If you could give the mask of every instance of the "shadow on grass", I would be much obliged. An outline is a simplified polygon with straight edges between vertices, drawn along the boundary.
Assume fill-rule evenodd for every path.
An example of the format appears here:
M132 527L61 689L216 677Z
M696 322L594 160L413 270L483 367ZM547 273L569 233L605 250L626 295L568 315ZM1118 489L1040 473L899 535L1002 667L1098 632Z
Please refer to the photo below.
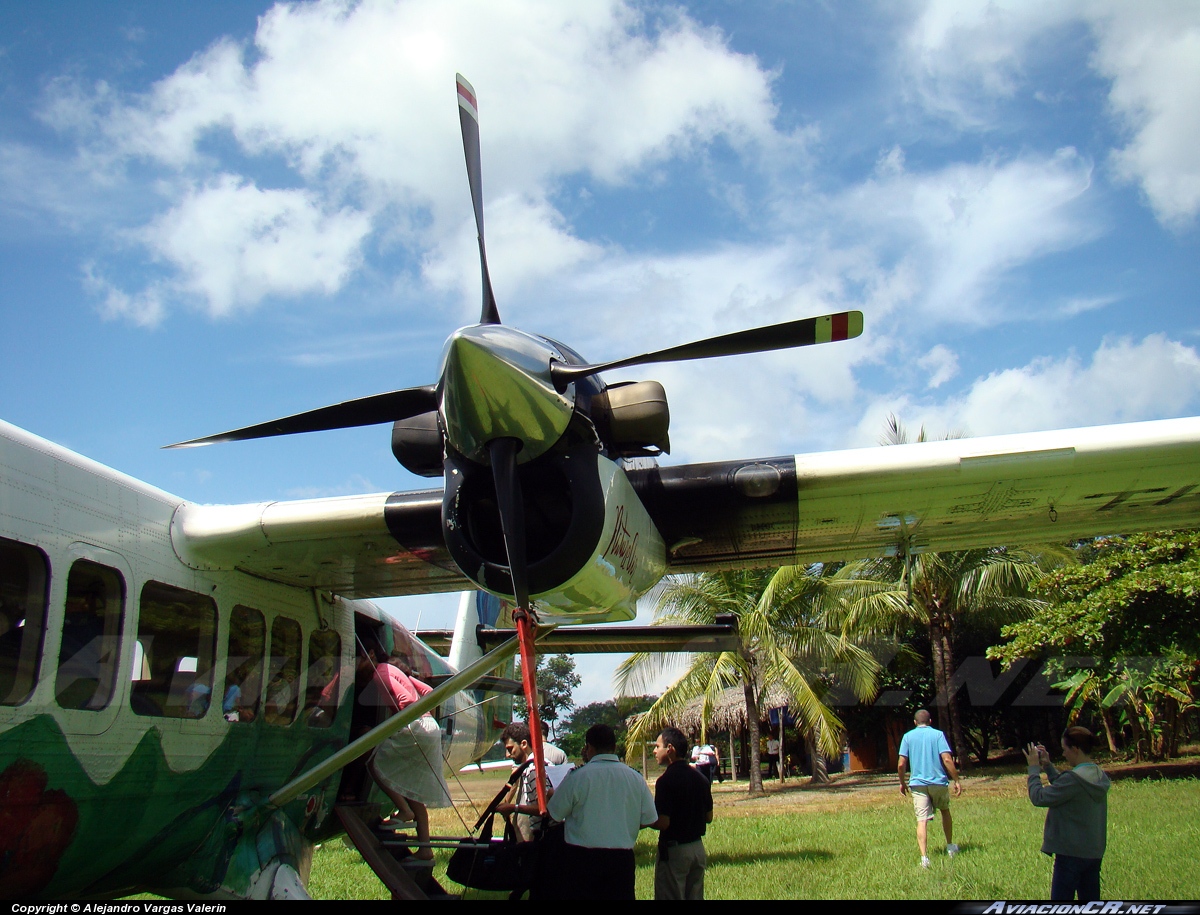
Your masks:
M834 852L818 849L800 849L791 851L785 850L732 852L717 852L707 851L706 855L708 867L718 864L727 865L742 865L756 862L785 861L800 863L829 861L835 857ZM657 857L657 849L639 845L635 851L635 862L638 867L654 867Z
M1186 762L1180 762L1149 764L1143 764L1126 768L1105 770L1112 781L1129 780L1137 781L1156 780L1193 779L1200 778L1200 760L1190 760Z
M795 851L789 851L779 850L775 851L735 853L721 852L707 854L707 860L708 866L721 865L738 865L759 862L779 861L802 862L820 862L832 860L835 856L833 852L817 849L802 849Z
M1138 781L1152 780L1200 779L1200 757L1185 751L1181 756L1162 762L1135 762L1119 758L1115 759L1099 756L1095 760L1113 781L1129 780ZM963 776L977 782L998 782L1007 778L1027 775L1027 766L1023 757L1017 754L1009 754L1003 757L990 759L986 767L973 766L963 772ZM1054 763L1060 771L1069 768L1061 759L1054 759Z
M714 790L714 795L730 799L735 803L760 800L764 798L797 794L822 794L837 795L853 793L863 789L888 789L894 785L896 777L894 773L872 771L868 773L856 773L850 776L838 774L825 782L815 782L811 779L794 779L781 786L776 781L764 782L764 790L760 793L750 794L742 784L734 786L734 790L725 789L719 793Z

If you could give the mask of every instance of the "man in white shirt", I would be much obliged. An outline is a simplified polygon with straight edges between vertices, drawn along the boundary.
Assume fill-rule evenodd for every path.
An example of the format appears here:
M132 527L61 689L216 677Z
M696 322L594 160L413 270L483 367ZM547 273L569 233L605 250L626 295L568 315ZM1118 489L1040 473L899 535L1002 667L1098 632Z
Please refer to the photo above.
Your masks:
M570 773L561 783L548 805L549 816L564 823L565 843L557 870L562 878L554 896L565 899L635 900L634 882L635 866L633 849L640 829L646 827L657 828L659 822L653 796L642 775L624 764L617 758L615 736L611 727L600 724L587 730L583 755L586 765Z
M567 754L558 747L548 742L548 727L545 721L540 722L543 739L543 757L547 766L559 766L568 764L569 760Z

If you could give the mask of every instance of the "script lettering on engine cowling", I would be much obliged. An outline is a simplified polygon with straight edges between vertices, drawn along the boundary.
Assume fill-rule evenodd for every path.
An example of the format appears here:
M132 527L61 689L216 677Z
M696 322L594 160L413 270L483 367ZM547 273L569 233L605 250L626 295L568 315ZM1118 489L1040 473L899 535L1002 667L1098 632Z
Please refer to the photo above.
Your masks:
M617 507L612 537L604 552L604 556L609 558L628 574L632 575L636 564L636 553L640 532L631 535L627 523L627 512L625 506L621 505Z

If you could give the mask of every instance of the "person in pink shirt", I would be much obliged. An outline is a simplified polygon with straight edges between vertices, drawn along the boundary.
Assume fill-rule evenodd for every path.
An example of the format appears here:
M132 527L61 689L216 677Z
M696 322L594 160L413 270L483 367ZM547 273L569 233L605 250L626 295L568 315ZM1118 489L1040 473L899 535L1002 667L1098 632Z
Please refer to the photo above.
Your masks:
M384 741L377 747L369 765L371 775L398 810L401 820L414 820L419 846L413 857L419 861L433 862L433 851L428 845L430 837L428 807L450 807L451 800L443 775L444 761L441 742L441 730L431 714L427 713ZM387 661L376 663L369 692L375 694L373 699L396 714L431 691L431 687L415 677L402 659L394 656ZM371 661L376 662L373 651Z

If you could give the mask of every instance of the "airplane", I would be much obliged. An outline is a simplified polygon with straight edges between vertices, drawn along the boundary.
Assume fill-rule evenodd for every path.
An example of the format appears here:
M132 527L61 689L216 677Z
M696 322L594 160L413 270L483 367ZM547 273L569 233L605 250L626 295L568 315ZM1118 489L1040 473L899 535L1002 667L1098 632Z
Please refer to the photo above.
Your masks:
M344 794L360 798L353 762L425 710L442 722L445 761L455 770L490 747L517 688L533 701L534 653L551 647L702 650L723 632L657 632L610 625L634 619L637 603L664 575L1010 544L1061 542L1096 535L1195 526L1200 516L1200 418L696 464L659 463L670 449L667 395L657 381L605 384L601 371L847 341L864 332L859 311L801 319L593 364L564 344L502 324L486 261L477 93L460 74L455 87L480 256L483 299L479 323L454 332L446 342L437 380L179 443L181 448L390 422L393 455L408 471L442 481L441 488L282 502L202 506L165 493L7 424L0 424L0 851L0 896L91 899L148 889L167 896L210 899L302 897L313 844L350 828L337 809ZM433 693L378 725L354 698L354 664L372 642L401 655L436 685ZM464 601L447 661L381 612L369 598L471 590L502 600ZM525 676L518 686L503 675L518 651Z

